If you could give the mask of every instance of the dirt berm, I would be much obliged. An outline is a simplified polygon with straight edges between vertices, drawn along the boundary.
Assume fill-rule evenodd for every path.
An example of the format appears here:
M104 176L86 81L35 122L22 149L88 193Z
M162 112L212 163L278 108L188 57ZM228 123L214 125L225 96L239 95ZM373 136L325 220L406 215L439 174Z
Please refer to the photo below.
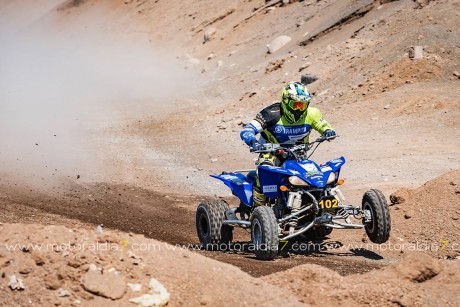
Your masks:
M391 216L393 221L392 238L393 243L417 245L433 256L453 258L457 257L460 253L460 224L459 220L460 216L460 209L458 205L460 202L460 170L456 170L445 174L427 182L420 187L415 189L400 189L389 196L393 204L391 207Z
M149 280L153 277L162 283L170 293L170 306L221 305L254 305L259 304L277 306L284 304L295 306L300 304L289 292L252 277L233 266L219 262L181 248L137 235L113 231L104 231L101 235L90 229L71 229L61 226L26 225L22 224L1 224L0 267L0 305L38 305L42 306L65 305L107 306L113 304L112 299L103 296L114 297L117 305L128 305L130 299L149 293ZM104 273L96 285L88 285L89 281L84 282L84 276L93 269L100 270ZM12 274L23 280L24 290L13 290L8 287ZM127 283L142 284L140 292L133 292ZM88 287L91 291L84 290Z

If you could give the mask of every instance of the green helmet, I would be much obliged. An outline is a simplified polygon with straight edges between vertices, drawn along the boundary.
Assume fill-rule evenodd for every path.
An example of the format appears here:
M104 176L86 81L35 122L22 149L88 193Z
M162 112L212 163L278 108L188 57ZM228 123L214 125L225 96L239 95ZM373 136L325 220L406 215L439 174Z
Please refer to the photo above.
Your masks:
M281 105L283 112L283 114L288 121L288 122L292 124L298 121L301 117L307 113L307 109L311 100L311 96L308 91L306 87L302 83L298 82L288 82L283 91L281 101Z

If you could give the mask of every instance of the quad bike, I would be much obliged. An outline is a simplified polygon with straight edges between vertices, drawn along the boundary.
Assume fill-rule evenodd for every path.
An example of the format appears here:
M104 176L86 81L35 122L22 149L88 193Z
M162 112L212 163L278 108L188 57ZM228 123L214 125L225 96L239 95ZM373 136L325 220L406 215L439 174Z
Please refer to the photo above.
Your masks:
M260 164L257 170L240 170L211 176L222 181L240 201L239 207L229 208L228 203L221 199L200 203L196 212L196 226L199 239L204 248L210 249L220 244L231 244L234 226L249 229L256 258L264 260L271 260L277 257L279 242L301 237L324 237L330 234L333 229L349 229L364 228L371 242L382 244L387 241L390 234L391 224L388 206L384 195L378 190L372 189L364 193L361 207L345 204L343 194L338 187L344 183L344 179L339 179L340 171L345 162L344 156L319 165L309 158L323 141L335 138L335 136L329 138L321 137L310 143L286 147L279 144L264 144L262 150L251 151L255 153L271 153L284 162L279 166ZM266 206L253 206L253 188L258 175L260 189L266 197ZM350 216L362 221L362 225L352 223ZM308 155L310 149L314 150Z

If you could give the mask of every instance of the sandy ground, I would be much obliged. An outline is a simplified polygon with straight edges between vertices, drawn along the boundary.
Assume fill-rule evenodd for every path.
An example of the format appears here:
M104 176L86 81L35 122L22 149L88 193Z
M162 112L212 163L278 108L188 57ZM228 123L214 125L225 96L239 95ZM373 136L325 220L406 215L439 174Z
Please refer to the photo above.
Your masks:
M9 134L8 125L0 126L5 133L6 146L0 150L0 215L2 243L23 241L45 242L51 232L56 241L83 240L119 243L128 236L133 242L164 242L185 247L181 252L142 253L139 264L133 255L85 251L84 258L73 252L64 256L61 251L46 251L44 265L29 251L10 252L0 245L1 304L74 305L113 304L111 300L83 289L82 280L92 262L105 271L113 267L122 273L124 288L127 282L140 282L146 291L149 278L156 277L171 293L170 305L211 305L300 304L458 305L459 210L455 205L459 202L460 118L459 100L460 40L458 30L459 4L454 1L302 1L282 5L280 1L202 1L68 1L57 10L37 13L40 18L32 24L34 28L59 29L60 38L86 36L92 29L92 43L82 42L80 49L89 49L97 41L114 33L137 42L144 41L180 61L173 74L181 79L186 95L130 97L109 96L117 102L110 108L96 102L89 110L94 110L93 116L81 118L82 142L63 142L70 152L86 149L77 166L53 153L53 143L32 142L24 146L24 157L18 158L10 148L22 138ZM392 234L386 249L367 242L362 230L335 231L323 241L312 240L321 248L300 250L305 242L291 242L275 261L269 263L257 261L251 252L239 249L220 252L196 251L190 244L199 243L195 232L194 211L199 202L210 197L224 197L233 205L237 205L224 186L207 175L225 170L252 168L254 158L239 138L239 131L260 109L279 98L281 86L287 81L298 80L303 73L315 73L320 79L308 87L314 94L313 102L341 136L334 141L322 145L314 155L315 160L321 162L343 155L348 159L342 173L346 181L343 190L349 203L360 204L363 191L377 187L398 203L391 206ZM289 35L293 40L273 54L267 54L266 45L279 35ZM143 92L142 80L122 80L111 85ZM13 291L6 286L12 273L22 278L26 286L24 291ZM422 60L408 59L408 48L415 45L423 45L424 55ZM10 1L0 6L0 16L19 9L17 3ZM93 230L98 223L111 230L100 239ZM117 303L125 304L136 294L127 289ZM213 38L203 44L203 35L212 27L217 28ZM245 243L250 237L242 231L236 231L236 242ZM51 169L53 158L67 166L54 173ZM71 292L70 296L59 297L59 287ZM259 290L248 293L246 283L254 285ZM320 291L311 292L313 283ZM415 253L417 244L423 255Z

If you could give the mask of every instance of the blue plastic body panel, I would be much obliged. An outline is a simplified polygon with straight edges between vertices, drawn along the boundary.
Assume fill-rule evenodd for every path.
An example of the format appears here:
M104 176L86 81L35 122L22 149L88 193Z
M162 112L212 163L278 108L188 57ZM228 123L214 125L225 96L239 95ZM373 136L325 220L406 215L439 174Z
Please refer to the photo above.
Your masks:
M345 159L342 155L342 157L329 161L320 166L313 161L309 160L298 161L290 160L286 161L282 166L259 165L258 169L258 173L261 190L268 198L275 198L280 196L279 185L285 185L288 177L293 176L297 176L316 188L325 188L327 180L331 172L335 172L339 174L341 168L345 163ZM253 201L252 196L252 191L254 183L253 179L240 173L234 173L233 172L210 176L220 180L231 189L232 193L240 199L243 204L251 206Z
M220 180L227 186L231 189L232 193L240 199L245 205L252 206L252 192L254 181L244 175L240 173L223 173L219 175L211 175L211 177L216 178Z

